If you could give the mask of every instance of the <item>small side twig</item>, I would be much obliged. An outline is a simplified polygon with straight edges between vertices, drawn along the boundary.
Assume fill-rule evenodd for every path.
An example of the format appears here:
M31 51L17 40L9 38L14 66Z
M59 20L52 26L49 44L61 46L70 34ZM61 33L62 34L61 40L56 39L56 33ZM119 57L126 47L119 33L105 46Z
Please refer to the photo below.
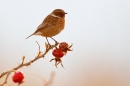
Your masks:
M41 52L40 49L40 46L38 42L36 40L36 42L38 46L38 57Z
M25 63L24 62L25 56L23 56L22 59L22 63L21 64Z

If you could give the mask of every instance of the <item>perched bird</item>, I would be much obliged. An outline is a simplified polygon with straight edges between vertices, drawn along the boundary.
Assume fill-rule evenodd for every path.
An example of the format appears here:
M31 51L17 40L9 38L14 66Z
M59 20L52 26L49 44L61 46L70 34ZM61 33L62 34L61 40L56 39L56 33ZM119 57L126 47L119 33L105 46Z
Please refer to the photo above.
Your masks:
M33 35L39 35L45 37L46 37L47 41L48 41L47 37L48 37L52 38L56 43L56 39L55 41L52 37L58 34L64 29L65 23L65 14L67 14L64 10L60 9L56 9L51 13L49 14L37 28L37 30L32 34L26 38L26 39Z

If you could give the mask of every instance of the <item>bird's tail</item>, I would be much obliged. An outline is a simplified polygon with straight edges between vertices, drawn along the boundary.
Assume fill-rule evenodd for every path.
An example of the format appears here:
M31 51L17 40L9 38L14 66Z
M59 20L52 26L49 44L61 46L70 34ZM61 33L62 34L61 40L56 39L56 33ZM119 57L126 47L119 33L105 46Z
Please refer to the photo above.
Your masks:
M30 35L25 39L27 39L33 35L35 34L32 34Z

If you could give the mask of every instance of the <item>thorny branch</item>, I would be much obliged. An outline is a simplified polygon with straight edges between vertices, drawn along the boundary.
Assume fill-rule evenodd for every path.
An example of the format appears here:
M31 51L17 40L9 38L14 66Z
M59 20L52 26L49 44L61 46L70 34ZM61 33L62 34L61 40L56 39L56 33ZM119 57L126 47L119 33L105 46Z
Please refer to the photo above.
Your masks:
M44 53L43 54L40 50L40 46L38 42L36 40L36 42L38 45L38 51L39 49L38 54L33 60L31 60L28 62L24 63L25 56L22 57L22 60L21 64L20 64L16 67L15 67L12 69L8 71L4 72L0 74L0 78L1 78L5 75L7 75L5 81L1 84L0 85L1 86L2 86L7 83L8 75L9 77L10 73L14 71L19 69L20 68L21 68L25 66L29 66L34 62L41 58L44 58L45 56L50 50L58 45L58 43L54 43L56 44L49 46L46 42L45 45L46 49Z
M16 71L12 70L8 72L4 82L0 85L1 86L2 86L7 83L8 78L11 72L15 72Z

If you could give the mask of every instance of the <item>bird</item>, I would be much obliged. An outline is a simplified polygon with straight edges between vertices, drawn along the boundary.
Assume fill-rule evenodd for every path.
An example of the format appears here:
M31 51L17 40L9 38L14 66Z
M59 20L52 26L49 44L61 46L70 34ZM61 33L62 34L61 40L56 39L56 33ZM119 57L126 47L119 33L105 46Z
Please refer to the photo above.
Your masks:
M64 29L65 25L65 16L67 13L62 9L57 9L53 10L49 15L47 15L40 25L39 25L34 33L30 35L25 39L27 39L32 36L34 35L43 36L41 37L46 37L46 39L49 45L49 43L47 38L49 37L55 41L56 43L57 41L51 37L58 35L56 34L58 34Z

